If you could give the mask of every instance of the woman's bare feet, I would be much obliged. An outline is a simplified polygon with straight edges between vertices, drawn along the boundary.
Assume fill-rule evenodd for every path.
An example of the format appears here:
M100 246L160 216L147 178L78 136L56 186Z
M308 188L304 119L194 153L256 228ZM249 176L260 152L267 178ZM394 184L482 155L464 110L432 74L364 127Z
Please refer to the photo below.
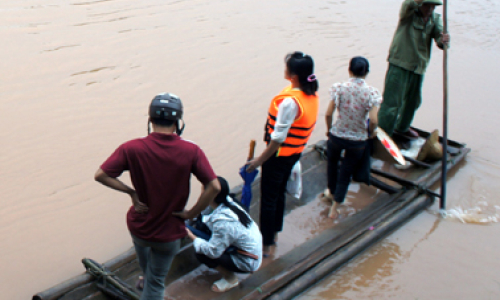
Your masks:
M266 258L270 256L271 254L271 246L263 246L263 257Z
M339 213L337 209L338 203L336 202L334 202L330 208L328 215L328 217L332 219L336 219L339 215Z
M136 284L136 289L140 291L143 291L144 285L144 278L143 276L139 276L137 281Z
M262 249L263 257L266 258L267 258L273 255L274 255L275 251L276 244L271 244L273 245L263 245L263 251Z

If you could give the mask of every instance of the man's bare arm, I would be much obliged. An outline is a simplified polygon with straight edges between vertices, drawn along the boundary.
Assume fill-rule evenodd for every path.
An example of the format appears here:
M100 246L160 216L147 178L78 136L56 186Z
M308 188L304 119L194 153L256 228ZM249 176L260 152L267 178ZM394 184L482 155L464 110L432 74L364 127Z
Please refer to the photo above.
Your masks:
M334 101L330 101L329 105L325 114L325 120L327 131L326 130L326 135L327 137L332 127L333 117L334 112L336 108L335 102Z
M265 162L278 150L282 143L279 143L273 140L272 139L266 148L263 152L262 152L260 156L248 162L247 163L247 172L252 172L257 168L263 164Z
M195 205L189 210L185 210L181 212L174 212L173 215L184 219L192 219L198 216L210 203L213 199L217 196L221 189L220 184L217 178L207 184L204 188Z
M369 111L369 120L370 118L369 125L369 138L374 137L375 131L378 125L378 115L379 107L377 106L373 106Z
M95 180L106 186L110 188L127 194L131 197L132 203L137 213L147 213L148 207L144 203L140 201L136 192L134 189L128 186L118 179L108 176L100 167L94 175Z

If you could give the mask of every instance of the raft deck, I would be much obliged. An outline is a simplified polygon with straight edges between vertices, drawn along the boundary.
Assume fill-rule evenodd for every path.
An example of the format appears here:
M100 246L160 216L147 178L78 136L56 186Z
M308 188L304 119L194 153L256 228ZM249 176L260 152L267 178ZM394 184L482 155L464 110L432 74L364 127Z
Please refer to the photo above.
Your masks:
M279 234L279 240L274 255L265 259L261 268L251 275L239 275L240 286L222 294L211 292L210 285L220 277L217 272L199 264L195 257L193 247L187 240L174 260L166 282L168 286L165 293L165 299L189 300L194 299L290 299L371 246L433 203L433 196L425 192L441 179L441 160L425 167L413 166L405 170L396 169L393 164L376 159L372 162L372 175L379 184L390 186L391 194L382 191L372 186L353 183L352 187L361 189L371 199L355 199L358 210L345 213L344 217L335 222L325 217L330 203L321 202L319 195L326 189L326 161L324 156L326 141L321 141L306 150L301 160L302 167L303 193L300 200L287 196L284 232ZM106 300L107 298L98 290L93 277L88 274L83 274L33 296L33 300ZM104 264L104 265L133 287L137 278L141 273L133 248ZM471 150L463 144L448 139L448 171L455 169ZM252 186L253 195L250 212L254 220L259 220L259 206L260 182L257 177ZM240 196L242 185L233 188L232 192ZM428 136L429 132L419 131L423 138Z

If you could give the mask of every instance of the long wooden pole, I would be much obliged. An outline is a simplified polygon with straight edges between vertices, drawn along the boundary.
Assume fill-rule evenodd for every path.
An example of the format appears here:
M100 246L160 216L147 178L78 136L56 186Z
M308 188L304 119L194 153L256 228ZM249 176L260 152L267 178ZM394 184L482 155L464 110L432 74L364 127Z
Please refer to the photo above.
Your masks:
M444 43L443 52L443 138L442 142L443 148L442 169L441 184L440 209L444 210L446 207L446 192L447 170L447 154L448 130L447 126L448 120L448 74L447 70L448 50L448 45ZM443 0L443 34L448 33L447 26L447 0Z

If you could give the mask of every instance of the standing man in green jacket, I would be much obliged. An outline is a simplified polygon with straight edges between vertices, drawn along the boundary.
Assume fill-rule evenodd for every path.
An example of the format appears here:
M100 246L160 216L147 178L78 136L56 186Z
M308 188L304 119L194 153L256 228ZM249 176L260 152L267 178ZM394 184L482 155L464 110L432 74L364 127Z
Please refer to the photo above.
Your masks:
M415 112L422 102L422 85L426 68L430 60L432 42L433 38L441 50L449 42L450 38L448 34L443 34L443 29L441 16L434 12L435 7L442 4L441 0L404 0L400 11L399 22L389 52L388 60L389 64L385 80L384 98L378 114L379 126L391 136L396 132L411 138L418 137L418 133L410 128Z

